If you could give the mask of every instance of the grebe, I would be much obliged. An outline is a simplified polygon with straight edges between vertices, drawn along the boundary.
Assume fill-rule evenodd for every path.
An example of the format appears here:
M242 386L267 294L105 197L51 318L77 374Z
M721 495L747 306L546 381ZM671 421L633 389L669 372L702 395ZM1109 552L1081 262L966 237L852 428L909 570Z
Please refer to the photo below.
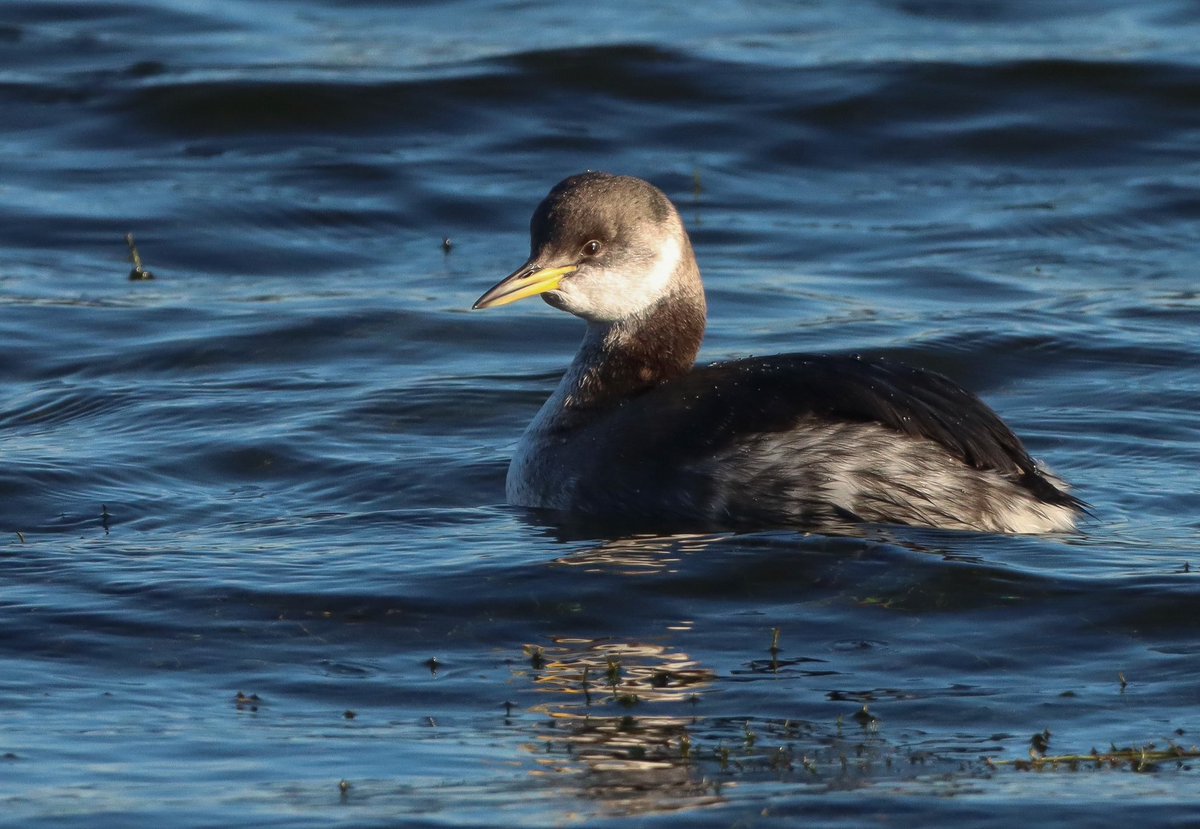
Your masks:
M478 298L473 309L496 307L536 295L587 322L583 343L559 384L523 434L507 473L506 492L508 503L643 526L763 527L864 521L1002 533L1036 533L1071 530L1085 506L1059 480L1037 466L1013 432L983 402L942 375L879 358L790 354L695 366L706 323L706 304L697 261L678 211L661 190L637 178L590 172L567 178L554 187L532 214L529 261Z

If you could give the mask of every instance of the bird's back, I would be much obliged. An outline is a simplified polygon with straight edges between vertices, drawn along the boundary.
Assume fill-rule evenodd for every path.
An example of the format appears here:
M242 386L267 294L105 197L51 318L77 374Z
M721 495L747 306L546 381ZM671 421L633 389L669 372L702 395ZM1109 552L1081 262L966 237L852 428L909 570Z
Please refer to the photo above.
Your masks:
M659 522L720 526L807 523L849 519L1013 532L1069 529L1081 504L1035 463L1016 436L988 406L944 376L883 359L795 354L741 360L702 367L606 408L572 415L525 439L540 442L544 464L571 471L555 483L558 506L577 512Z

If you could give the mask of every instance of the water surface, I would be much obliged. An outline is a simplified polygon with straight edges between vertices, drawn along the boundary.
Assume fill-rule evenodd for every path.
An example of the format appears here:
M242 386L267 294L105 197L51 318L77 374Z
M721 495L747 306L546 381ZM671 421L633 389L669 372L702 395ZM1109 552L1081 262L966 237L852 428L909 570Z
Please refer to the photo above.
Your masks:
M3 823L14 826L409 825L764 825L789 816L813 825L987 825L1039 817L1103 824L1132 804L1146 822L1185 821L1196 803L1195 760L1029 773L985 762L1028 759L1032 736L1050 730L1050 755L1133 746L1195 746L1200 546L1200 302L1195 261L1200 238L1200 16L1191 3L899 2L611 5L180 2L15 2L0 10L0 371L0 471ZM986 398L1095 510L1079 533L1036 539L869 527L855 538L784 532L695 537L571 538L502 503L505 466L520 431L554 384L581 336L579 322L535 302L473 315L470 302L526 256L528 214L553 182L588 167L649 177L679 204L709 285L710 325L702 360L794 350L883 354L945 372ZM153 281L129 282L125 233L134 232Z

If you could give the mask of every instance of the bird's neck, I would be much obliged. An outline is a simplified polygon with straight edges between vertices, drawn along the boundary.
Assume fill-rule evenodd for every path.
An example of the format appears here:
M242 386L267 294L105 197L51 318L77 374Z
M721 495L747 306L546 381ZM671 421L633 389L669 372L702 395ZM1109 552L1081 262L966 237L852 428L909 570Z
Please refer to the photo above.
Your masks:
M706 315L703 291L687 288L667 295L636 316L613 323L590 322L581 347L559 387L563 406L569 410L584 411L607 407L688 372L693 368L704 335Z

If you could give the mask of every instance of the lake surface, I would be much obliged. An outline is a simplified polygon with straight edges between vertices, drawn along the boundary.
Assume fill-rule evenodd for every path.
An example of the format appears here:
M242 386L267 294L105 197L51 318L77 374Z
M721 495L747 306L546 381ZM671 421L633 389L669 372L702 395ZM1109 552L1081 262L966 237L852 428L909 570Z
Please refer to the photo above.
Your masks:
M0 11L0 423L4 462L0 469L0 824L8 826L714 826L1011 825L1015 822L1187 824L1198 804L1197 758L1017 767L1035 749L1054 756L1200 743L1200 11L1193 2L880 2L599 4L9 0ZM680 205L709 287L710 325L702 360L791 351L882 354L945 372L987 399L1094 510L1079 532L1035 539L866 526L855 538L784 531L693 537L573 538L502 502L504 474L515 441L568 362L582 332L579 322L536 301L482 314L467 311L475 297L525 259L530 211L559 178L589 168L649 177ZM133 232L153 281L130 281L125 233Z

